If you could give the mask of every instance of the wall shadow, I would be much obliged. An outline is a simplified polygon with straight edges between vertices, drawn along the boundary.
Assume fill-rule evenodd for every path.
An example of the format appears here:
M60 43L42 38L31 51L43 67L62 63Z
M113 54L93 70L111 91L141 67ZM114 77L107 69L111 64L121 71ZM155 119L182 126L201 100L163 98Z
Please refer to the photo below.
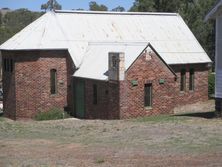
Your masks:
M213 111L209 112L203 112L191 113L179 114L173 115L176 116L181 116L192 117L196 117L208 119L212 119L217 118L215 112Z

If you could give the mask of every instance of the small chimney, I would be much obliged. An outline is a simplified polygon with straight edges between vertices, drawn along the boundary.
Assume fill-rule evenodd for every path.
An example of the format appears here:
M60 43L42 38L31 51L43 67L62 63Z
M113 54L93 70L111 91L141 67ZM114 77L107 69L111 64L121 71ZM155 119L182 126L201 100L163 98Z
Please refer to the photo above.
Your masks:
M108 60L109 62L109 80L120 81L124 80L125 78L125 54L123 53L111 52L110 51Z

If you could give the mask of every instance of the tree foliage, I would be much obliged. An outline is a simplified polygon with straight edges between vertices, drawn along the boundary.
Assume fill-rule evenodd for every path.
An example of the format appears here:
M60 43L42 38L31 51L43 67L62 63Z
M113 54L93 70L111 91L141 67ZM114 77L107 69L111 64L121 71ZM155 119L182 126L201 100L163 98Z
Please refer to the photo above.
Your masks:
M130 9L129 11L134 12L149 12L147 11L151 12L155 11L154 6L154 1L152 0L135 0L134 4L133 5Z
M124 12L125 10L125 8L121 6L117 6L116 8L112 9L112 11L120 12Z
M46 3L41 5L41 10L46 10L44 11L51 10L61 10L62 8L62 6L55 0L50 0Z
M216 74L213 73L209 74L208 79L208 95L211 96L215 94L215 75Z
M101 4L102 5L97 4L95 1L91 1L89 4L89 10L94 11L108 11L108 9L105 5Z
M0 11L0 27L2 24L2 15Z
M0 44L1 44L11 37L16 33L35 20L39 17L40 17L42 13L36 12L32 12L26 9L20 9L6 13L3 17L2 15L2 23L0 26Z

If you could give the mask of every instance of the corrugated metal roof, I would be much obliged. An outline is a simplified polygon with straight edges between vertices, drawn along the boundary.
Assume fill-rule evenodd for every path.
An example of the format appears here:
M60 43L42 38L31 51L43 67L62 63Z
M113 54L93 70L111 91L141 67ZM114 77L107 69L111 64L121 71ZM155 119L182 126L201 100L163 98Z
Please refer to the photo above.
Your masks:
M74 76L79 77L86 78L103 80L107 80L108 78L108 53L111 52L124 52L125 54L125 68L128 69L133 62L134 62L135 58L139 56L142 51L147 47L147 43L134 44L128 43L90 43L84 57L79 69L75 72Z
M126 64L129 63L131 58L136 59L138 55L145 47L149 42L151 44L164 60L168 64L206 63L211 61L183 20L178 14L172 13L131 13L125 12L121 13L109 12L96 12L74 11L57 11L56 13L52 12L47 13L0 46L0 49L11 50L52 49L68 49L69 52L75 64L79 69L78 76L85 74L92 79L92 75L96 79L104 79L104 76L97 76L97 68L98 64L104 68L108 69L108 52L126 52ZM91 59L90 67L85 65ZM87 70L91 68L93 70Z

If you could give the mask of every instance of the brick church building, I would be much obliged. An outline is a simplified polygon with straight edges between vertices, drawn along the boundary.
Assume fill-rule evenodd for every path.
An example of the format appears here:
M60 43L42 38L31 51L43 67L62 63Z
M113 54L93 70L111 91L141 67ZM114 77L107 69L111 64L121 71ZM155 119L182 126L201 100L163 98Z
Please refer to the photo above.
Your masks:
M120 119L152 115L171 113L175 107L208 100L208 72L211 61L179 14L173 13L136 13L69 11L48 12L25 28L0 46L3 68L4 115L12 119L33 118L38 112L45 112L54 107L68 110L70 114L78 118L95 119Z

